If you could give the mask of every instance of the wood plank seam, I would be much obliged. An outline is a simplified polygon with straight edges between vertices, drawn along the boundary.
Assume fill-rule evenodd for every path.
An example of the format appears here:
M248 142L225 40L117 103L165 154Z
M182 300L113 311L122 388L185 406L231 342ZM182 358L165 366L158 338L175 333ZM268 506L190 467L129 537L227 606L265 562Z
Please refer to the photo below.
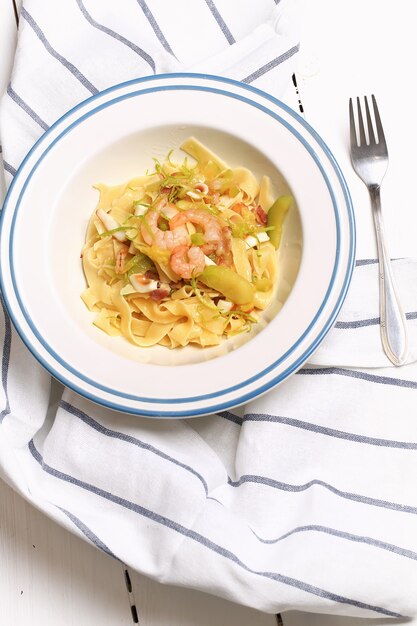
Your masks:
M134 624L140 624L138 613L134 596L133 589L129 572L127 568L124 568L124 572L123 572L125 584L127 591L130 608L132 619Z
M300 94L295 73L292 76L292 82L295 89L296 95L297 100L300 113L304 114L304 108L302 103Z

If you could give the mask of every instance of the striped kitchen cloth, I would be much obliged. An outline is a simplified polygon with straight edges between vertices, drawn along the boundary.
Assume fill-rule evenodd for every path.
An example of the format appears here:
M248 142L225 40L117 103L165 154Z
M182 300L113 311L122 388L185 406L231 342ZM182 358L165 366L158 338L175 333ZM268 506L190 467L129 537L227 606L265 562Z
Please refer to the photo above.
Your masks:
M292 609L369 617L417 615L417 404L417 262L403 258L393 264L406 310L412 347L409 364L397 369L390 367L380 347L376 261L370 258L357 263L348 297L335 326L310 364L272 392L235 411L187 420L150 420L117 413L93 404L68 390L62 390L30 355L11 326L6 310L0 317L2 380L0 390L0 474L20 493L55 520L129 566L159 581L200 589L270 613ZM138 0L120 0L116 5L108 0L60 0L59 7L50 0L26 0L21 11L18 50L11 80L1 107L1 132L5 172L9 182L27 151L41 134L72 105L114 83L155 72L194 70L220 74L250 83L280 97L291 78L299 45L300 6L293 0L244 0L178 0L174 3Z

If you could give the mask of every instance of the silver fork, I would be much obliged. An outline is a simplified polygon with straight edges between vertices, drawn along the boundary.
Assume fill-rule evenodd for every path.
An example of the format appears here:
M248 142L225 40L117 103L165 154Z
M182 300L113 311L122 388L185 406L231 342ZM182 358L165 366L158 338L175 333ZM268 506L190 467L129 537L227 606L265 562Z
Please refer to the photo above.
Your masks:
M350 147L352 164L357 174L367 186L370 195L376 235L379 266L380 320L381 339L385 353L394 365L399 366L405 363L408 350L406 319L402 309L394 281L388 250L385 237L380 198L380 187L388 166L388 151L375 97L371 95L376 131L376 137L367 97L364 98L368 139L367 141L364 121L359 97L357 99L357 126L355 120L352 98L349 99L350 138Z

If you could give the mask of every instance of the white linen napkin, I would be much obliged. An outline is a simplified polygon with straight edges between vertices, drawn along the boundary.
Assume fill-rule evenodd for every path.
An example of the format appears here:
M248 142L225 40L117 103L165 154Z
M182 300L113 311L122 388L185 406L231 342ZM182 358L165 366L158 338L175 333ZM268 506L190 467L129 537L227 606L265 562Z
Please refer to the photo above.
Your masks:
M0 390L0 470L3 478L50 517L132 568L163 582L194 587L270 613L291 609L371 617L417 615L417 486L417 408L417 262L407 259L395 261L394 267L407 314L411 343L410 363L401 368L392 368L381 350L378 321L377 264L373 259L358 261L348 296L337 323L309 365L274 390L239 410L187 420L148 420L104 409L57 385L35 361L12 328L5 309L0 317L0 347L2 351L2 382ZM31 145L61 114L86 97L114 83L154 72L188 70L215 73L247 81L279 97L291 78L297 51L301 13L296 0L257 0L255 10L250 0L200 0L163 3L153 0L121 0L116 6L109 0L61 0L58 11L52 0L25 0L21 14L18 49L10 84L1 105L1 132L5 172L9 182Z

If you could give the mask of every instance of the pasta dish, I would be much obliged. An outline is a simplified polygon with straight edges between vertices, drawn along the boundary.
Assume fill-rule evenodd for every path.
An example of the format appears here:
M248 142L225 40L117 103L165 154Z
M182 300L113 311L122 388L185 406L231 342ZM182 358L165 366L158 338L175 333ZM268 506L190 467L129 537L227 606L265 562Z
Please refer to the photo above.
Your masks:
M136 345L146 347L158 344L172 349L194 343L202 347L216 345L235 334L249 331L260 319L260 313L270 304L275 292L277 277L277 250L280 244L284 220L292 202L291 196L285 195L274 200L270 178L264 175L259 182L249 169L242 167L231 168L223 160L195 138L190 136L180 147L186 155L182 161L174 161L171 152L162 163L155 158L152 171L118 186L97 185L100 194L98 204L89 222L85 243L81 255L87 286L81 297L90 311L96 313L94 324L111 336L121 335Z

